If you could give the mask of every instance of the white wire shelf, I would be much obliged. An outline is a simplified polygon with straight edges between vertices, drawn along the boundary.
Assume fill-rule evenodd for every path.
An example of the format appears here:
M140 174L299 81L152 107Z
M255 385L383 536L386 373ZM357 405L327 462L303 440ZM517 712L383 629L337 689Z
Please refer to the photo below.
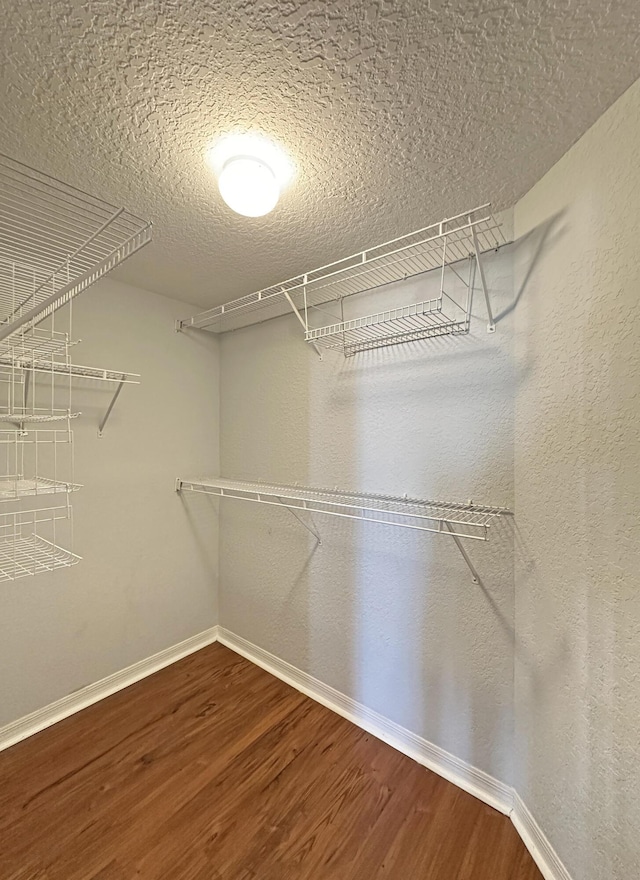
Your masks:
M20 475L1 475L0 480L0 501L13 500L33 496L57 494L67 494L78 490L83 487L79 484L60 481L37 476L26 478Z
M140 374L131 373L45 359L24 354L11 357L0 354L0 366L10 367L34 372L66 377L90 379L128 384L140 384Z
M10 422L15 424L32 423L46 423L78 418L82 414L78 412L62 411L49 411L43 412L31 411L14 410L6 412L0 412L0 422Z
M36 535L32 535L25 538L6 540L0 540L0 581L9 581L58 569L71 567L80 561L81 557L56 545L49 541Z
M66 357L69 347L75 343L70 342L68 332L35 327L27 327L24 331L0 342L0 360L13 363L16 359L25 358Z
M400 496L348 492L336 489L331 490L315 488L234 481L220 478L188 480L177 479L176 489L284 507L293 511L307 511L448 535L454 537L487 541L489 528L500 517L510 511L502 508L485 506L468 503L430 501Z
M0 581L9 581L75 565L82 558L69 550L64 549L56 543L57 534L63 527L68 533L68 537L72 538L71 513L69 506L39 510L23 511L0 514Z
M473 255L498 248L505 243L501 228L487 204L343 259L195 315L178 323L178 329L191 327L216 332L225 332L260 322L289 313L293 305L298 310L320 306L329 302L358 294L431 271L453 265Z
M305 340L325 348L343 351L346 356L351 356L359 352L401 343L467 332L469 328L469 316L459 305L445 295L436 299L390 310L305 331Z
M123 209L114 206L0 154L0 340L23 332L55 311L117 266L151 240L151 224Z

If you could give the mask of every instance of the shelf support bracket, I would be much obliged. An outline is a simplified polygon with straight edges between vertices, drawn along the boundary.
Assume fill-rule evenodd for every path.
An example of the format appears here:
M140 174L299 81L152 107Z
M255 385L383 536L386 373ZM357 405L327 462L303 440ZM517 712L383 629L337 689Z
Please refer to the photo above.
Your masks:
M315 537L318 545L322 544L321 538L317 531L313 528L297 513L296 509L289 506L284 502L282 498L278 498L281 505L290 512L306 530Z
M97 434L98 438L102 438L103 436L104 429L108 421L114 406L119 396L124 385L124 381L120 381L112 399L102 420L99 426Z
M481 284L485 300L488 318L487 332L491 333L495 332L496 328L488 292L480 251L478 245L477 236L475 226L471 227L476 259L477 262Z
M459 537L454 533L453 528L448 521L444 521L445 526L451 535L457 546L465 562L470 570L472 575L473 583L483 586L482 582L478 573L470 559Z
M295 314L306 333L308 329L304 319L301 314L298 308L296 307L287 290L282 290L282 292L289 303L291 308ZM322 354L319 348L314 343L310 343L316 352L320 360L322 360Z

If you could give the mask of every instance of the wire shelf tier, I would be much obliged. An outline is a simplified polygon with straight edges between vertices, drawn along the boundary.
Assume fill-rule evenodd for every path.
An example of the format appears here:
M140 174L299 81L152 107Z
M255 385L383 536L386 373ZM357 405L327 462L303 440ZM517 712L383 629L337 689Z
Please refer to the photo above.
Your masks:
M418 303L306 331L305 340L325 348L343 351L346 356L351 356L359 352L396 344L441 336L468 332L470 320L464 310L444 297L424 302ZM451 306L448 314L446 308L447 304Z
M20 475L1 475L0 480L0 501L14 500L25 497L56 494L67 494L78 490L82 488L80 484L65 482L37 476L26 478Z
M69 339L68 333L47 328L28 327L22 332L0 342L0 362L11 363L22 358L34 359L60 357L66 357L69 348L72 344Z
M0 412L0 422L10 422L15 424L32 423L45 423L77 418L82 414L78 412L61 411L59 412L54 411L42 412L14 410L6 412Z
M114 206L0 154L0 340L23 332L52 313L113 269L151 240L151 224L123 209Z
M0 540L0 581L9 581L58 569L71 567L80 561L81 557L50 542L35 535L24 538L5 540Z
M509 510L467 503L430 501L406 497L294 486L275 485L214 478L192 480L178 479L176 489L279 506L298 511L306 511L396 526L458 537L487 541L489 526Z
M32 372L75 378L82 378L129 384L140 384L140 374L131 373L45 359L24 354L12 357L0 355L0 366L11 367Z
M9 581L24 577L71 566L80 561L81 557L59 546L56 542L56 532L66 525L71 538L71 511L68 505L64 507L6 513L0 514L0 581Z
M343 259L195 315L179 322L179 328L192 327L217 332L226 332L290 313L292 304L299 310L318 306L451 265L466 259L477 251L481 253L498 248L505 243L501 228L487 204Z

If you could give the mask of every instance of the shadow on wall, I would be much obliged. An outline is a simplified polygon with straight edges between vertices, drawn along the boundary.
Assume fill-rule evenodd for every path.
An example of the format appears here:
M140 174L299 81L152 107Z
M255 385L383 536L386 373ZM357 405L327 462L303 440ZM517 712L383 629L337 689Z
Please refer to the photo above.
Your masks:
M489 543L470 542L469 552L484 584L476 586L452 539L380 525L316 517L322 546L284 511L230 501L221 507L221 624L412 731L508 783L512 780L515 603L513 574L514 530L507 520L494 529ZM514 246L486 255L485 266L498 326L495 334L487 334L483 300L476 290L470 333L365 352L350 358L328 351L321 360L303 343L295 317L285 318L225 335L221 348L222 472L223 476L447 500L468 500L512 508L514 501L514 406L518 376L513 354L513 313L528 289L528 274L514 296L513 265ZM557 217L534 234L533 263L557 230ZM415 300L426 300L438 278L406 282ZM375 295L393 297L399 286Z

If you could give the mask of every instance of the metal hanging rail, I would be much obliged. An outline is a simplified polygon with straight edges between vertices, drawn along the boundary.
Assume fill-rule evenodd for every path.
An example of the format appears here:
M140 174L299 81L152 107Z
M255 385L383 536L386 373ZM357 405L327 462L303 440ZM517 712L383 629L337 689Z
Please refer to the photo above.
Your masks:
M176 482L176 491L188 491L282 507L292 512L319 541L317 532L300 519L299 513L317 513L446 535L454 538L476 581L478 575L459 542L460 538L486 541L492 524L500 517L511 512L506 509L468 503L429 501L407 497L314 488L234 481L221 478L187 480L179 478Z
M304 274L208 310L177 323L177 329L194 328L224 333L295 311L303 326L307 343L342 350L348 355L364 350L411 340L467 332L469 328L473 274L471 266L464 282L467 296L459 302L445 290L446 271L450 270L462 281L458 264L471 259L480 269L480 276L488 310L488 331L495 330L480 255L506 244L501 228L487 204ZM441 274L440 295L431 300L321 327L312 327L309 322L309 312L321 306L429 272L439 270Z

